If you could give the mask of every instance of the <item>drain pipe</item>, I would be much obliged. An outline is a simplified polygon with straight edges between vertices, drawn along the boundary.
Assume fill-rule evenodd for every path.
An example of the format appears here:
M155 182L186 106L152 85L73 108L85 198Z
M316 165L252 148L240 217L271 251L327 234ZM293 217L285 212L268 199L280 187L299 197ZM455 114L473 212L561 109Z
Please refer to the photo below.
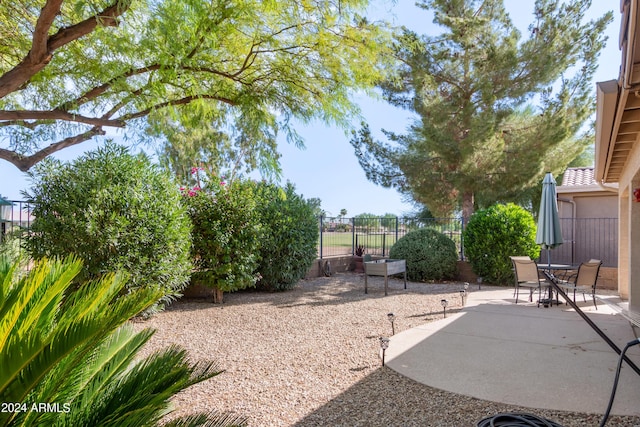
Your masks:
M607 185L602 181L596 181L596 183L600 189L604 190L605 191L614 193L618 194L619 192L618 187L611 186Z
M571 217L572 221L572 226L571 247L571 263L575 265L575 247L576 225L576 218L577 206L575 201L571 199L560 198L556 199L561 202L565 202L571 204L572 208L572 213Z

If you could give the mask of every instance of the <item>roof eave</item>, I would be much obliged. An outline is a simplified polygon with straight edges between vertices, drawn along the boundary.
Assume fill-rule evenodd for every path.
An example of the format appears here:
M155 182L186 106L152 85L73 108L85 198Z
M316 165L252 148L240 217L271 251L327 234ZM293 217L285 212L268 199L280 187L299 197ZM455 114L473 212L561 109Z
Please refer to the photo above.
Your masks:
M594 179L598 182L606 182L606 171L610 156L613 150L613 144L615 143L614 130L616 116L618 109L618 105L621 89L616 79L603 82L596 83L597 91L596 126L595 143L595 158Z

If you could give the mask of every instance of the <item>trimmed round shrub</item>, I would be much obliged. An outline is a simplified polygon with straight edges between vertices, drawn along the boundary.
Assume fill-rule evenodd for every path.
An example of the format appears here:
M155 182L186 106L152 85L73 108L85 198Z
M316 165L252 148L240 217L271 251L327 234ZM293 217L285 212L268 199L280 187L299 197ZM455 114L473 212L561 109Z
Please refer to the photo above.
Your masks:
M258 209L263 230L259 252L260 261L257 271L261 277L257 285L260 289L272 291L281 291L293 288L298 281L303 278L317 256L317 245L319 234L319 225L313 206L300 195L296 194L294 185L288 182L284 188L264 182L257 185Z
M207 185L205 190L188 190L183 192L184 198L193 225L192 238L192 252L195 268L192 278L194 282L210 287L221 292L230 292L254 286L259 276L255 273L259 257L258 253L262 237L258 214L256 210L255 187L254 182L236 180L229 184L223 182ZM221 302L222 294L215 294L214 301Z
M393 259L406 259L407 278L414 281L444 280L454 278L456 273L457 253L455 243L445 235L432 229L422 228L408 233L397 241L390 249L389 257Z
M33 207L34 222L25 242L30 254L34 259L75 254L84 261L83 271L79 277L81 281L97 277L107 272L122 270L129 273L128 288L157 286L163 289L165 302L178 295L187 283L191 268L189 252L190 244L190 221L183 205L178 187L170 176L151 163L148 157L142 154L131 154L126 147L110 143L103 147L88 153L69 163L48 159L40 163L30 174L33 184L27 196Z
M512 285L514 278L510 256L528 256L535 260L540 255L540 247L535 243L536 225L531 213L517 205L511 203L507 204L496 204L486 209L475 212L471 217L463 233L465 254L475 273L483 278L486 282L498 285Z

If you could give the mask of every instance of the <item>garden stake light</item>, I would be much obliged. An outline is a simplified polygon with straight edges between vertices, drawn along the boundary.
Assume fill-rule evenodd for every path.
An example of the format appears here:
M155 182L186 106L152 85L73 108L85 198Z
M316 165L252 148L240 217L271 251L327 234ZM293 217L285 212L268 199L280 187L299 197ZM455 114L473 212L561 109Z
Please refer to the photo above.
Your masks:
M382 366L385 366L385 352L386 350L389 346L390 339L387 337L380 337L380 346L382 350Z
M395 330L394 323L396 316L393 314L395 313L388 313L387 317L391 324L392 328L392 335L395 335Z
M465 306L466 304L467 292L468 292L469 284L470 283L466 282L464 284L464 289L460 291L460 293L462 301L462 306Z
M446 308L448 304L448 301L446 299L442 299L441 302L441 304L443 308L443 315L445 319L446 317Z

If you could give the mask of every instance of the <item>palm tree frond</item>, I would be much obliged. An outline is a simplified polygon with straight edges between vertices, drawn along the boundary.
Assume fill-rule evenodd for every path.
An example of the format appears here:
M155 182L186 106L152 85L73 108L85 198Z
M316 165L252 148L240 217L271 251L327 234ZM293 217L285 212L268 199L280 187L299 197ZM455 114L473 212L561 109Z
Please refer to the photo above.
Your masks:
M226 413L211 412L207 413L201 413L178 418L175 419L161 426L165 427L239 427L247 425L247 418L233 413Z

